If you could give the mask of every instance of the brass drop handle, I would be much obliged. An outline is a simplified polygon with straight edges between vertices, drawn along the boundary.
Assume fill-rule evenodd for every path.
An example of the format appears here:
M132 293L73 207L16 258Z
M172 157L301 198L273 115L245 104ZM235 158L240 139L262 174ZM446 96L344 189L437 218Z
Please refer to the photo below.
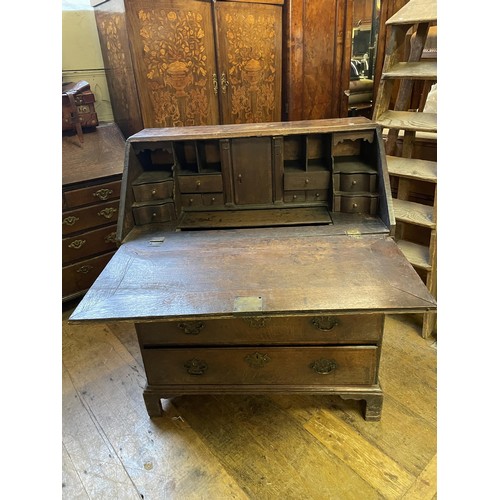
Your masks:
M354 181L353 179L352 184L354 187L357 183L357 181L355 180Z
M204 323L200 321L197 321L193 322L183 322L178 324L178 328L179 328L184 331L185 334L192 335L196 335L200 333L202 328L204 327Z
M86 240L82 240L78 239L73 241L68 245L68 248L76 249L80 249L86 242Z
M324 331L331 331L335 327L339 325L339 320L332 316L320 316L312 318L312 324L318 329Z
M237 179L238 177L238 182L242 183L242 174L238 174Z
M186 369L187 373L191 375L200 376L204 374L208 367L207 363L203 360L196 359L192 359L187 361L184 363L184 368Z
M201 185L201 182L202 181L198 180L196 182L196 186L198 189Z
M116 208L111 208L109 207L100 211L99 211L97 215L105 217L106 219L110 219L117 210Z
M214 72L212 76L214 95L217 95L218 93L218 85L217 74L215 73Z
M155 196L157 191L155 190L157 189L152 189L151 194L153 196Z
M93 266L89 265L85 265L81 267L75 272L86 274L92 270L93 268Z
M95 197L98 197L99 199L104 201L104 200L108 199L109 195L110 195L114 192L110 189L104 188L102 188L93 193L94 198Z
M225 94L229 85L229 81L228 81L224 72L223 72L221 76L221 85L222 93Z
M71 226L75 224L79 219L78 217L73 216L69 216L64 219L63 218L62 224L65 225Z
M309 185L309 181L310 182L308 178L306 178L305 181L306 186L308 183Z
M321 375L327 375L333 372L336 368L336 364L334 360L324 359L318 359L313 362L309 365L312 370L317 373Z
M352 207L355 209L359 206L358 205L357 203L353 203Z

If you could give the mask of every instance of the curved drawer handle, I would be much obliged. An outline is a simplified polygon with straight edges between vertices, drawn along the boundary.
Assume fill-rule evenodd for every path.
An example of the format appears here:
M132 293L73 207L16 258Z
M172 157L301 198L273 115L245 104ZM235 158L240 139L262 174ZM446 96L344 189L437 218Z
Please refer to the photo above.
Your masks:
M336 369L336 364L334 360L324 359L318 359L313 362L309 365L312 370L317 373L323 375L328 375Z
M201 330L204 326L204 323L200 321L196 321L192 322L187 322L179 323L177 327L183 330L185 334L190 335L195 335L199 334Z
M75 272L86 274L92 270L93 268L93 266L89 265L85 265L81 267Z
M189 374L199 376L204 374L208 367L207 363L203 360L196 359L192 359L190 360L189 360L184 363L184 367Z
M68 246L69 248L76 249L80 249L86 242L86 240L73 240Z
M97 197L101 200L107 200L108 198L113 192L111 189L106 188L102 188L93 193L94 198L95 197Z
M312 324L318 329L324 331L329 331L333 329L334 327L339 325L339 320L332 316L320 316L312 319Z
M108 234L104 240L105 243L116 243L116 232L110 232L112 233Z
M64 219L63 218L62 224L65 225L72 226L80 219L77 217L73 216L69 216Z
M97 215L105 217L106 219L110 219L117 210L116 208L111 208L109 207L99 211Z

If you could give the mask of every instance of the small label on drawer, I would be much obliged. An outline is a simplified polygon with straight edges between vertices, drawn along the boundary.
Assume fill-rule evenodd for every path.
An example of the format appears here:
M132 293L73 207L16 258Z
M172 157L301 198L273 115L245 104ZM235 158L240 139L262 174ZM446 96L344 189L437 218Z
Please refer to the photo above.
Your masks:
M235 312L247 312L262 311L262 296L249 296L247 297L236 297L234 301L233 310Z

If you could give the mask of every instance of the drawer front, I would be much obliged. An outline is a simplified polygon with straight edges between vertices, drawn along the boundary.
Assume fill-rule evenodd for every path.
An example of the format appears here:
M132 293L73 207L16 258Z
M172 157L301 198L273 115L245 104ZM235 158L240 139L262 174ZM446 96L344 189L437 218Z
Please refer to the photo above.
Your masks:
M285 191L284 194L284 202L289 203L298 203L305 202L306 200L306 191L302 190L303 191Z
M336 194L334 200L334 210L338 212L353 213L367 213L373 215L377 213L378 199L376 196L367 196L355 195L351 196L343 194Z
M284 187L285 191L292 190L326 189L329 188L331 180L331 173L328 171L322 171L320 172L285 172L284 177Z
M136 328L140 344L144 346L179 345L210 345L258 343L262 345L291 344L374 344L380 341L382 337L384 318L384 314L369 314L365 315L341 315L286 317L267 317L251 316L244 318L212 319L206 320L183 320L147 323L137 323Z
M376 383L378 350L376 346L358 347L259 347L253 348L244 347L238 348L159 348L143 349L142 355L149 385L185 385L218 384L228 385L239 384L248 385L263 384L332 386L339 385L371 385Z
M62 232L63 236L71 234L76 232L93 228L112 223L117 221L118 215L119 200L103 203L80 209L72 210L63 212L62 217Z
M204 193L202 194L192 193L190 194L181 194L181 202L182 206L187 208L192 207L224 206L224 202L223 193Z
M62 268L62 291L63 299L68 298L74 295L84 292L89 289L114 254L114 251L106 254L79 262Z
M133 207L133 214L136 225L142 225L152 223L170 222L175 219L173 203L161 203L163 204L147 205L139 207Z
M349 192L376 192L376 175L359 173L353 174L348 174L336 173L334 176L335 189L340 191Z
M211 175L186 176L178 175L179 188L181 193L202 193L223 192L222 174L209 174Z
M117 225L115 224L109 226L79 234L79 235L62 239L62 257L63 265L98 254L114 250L117 248L116 237L116 231Z
M162 200L173 197L173 181L169 180L163 182L149 183L131 186L133 190L135 201L140 202L144 202Z
M119 199L120 195L121 181L116 181L100 184L95 186L72 190L67 191L63 193L63 206L66 208L74 208L95 203Z

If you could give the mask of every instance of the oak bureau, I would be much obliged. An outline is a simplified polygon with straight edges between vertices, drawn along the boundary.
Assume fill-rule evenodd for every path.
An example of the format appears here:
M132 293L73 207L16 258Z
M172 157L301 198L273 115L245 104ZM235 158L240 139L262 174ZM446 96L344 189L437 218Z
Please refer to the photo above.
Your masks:
M383 144L379 127L366 118L353 118L277 123L145 129L127 139L117 232L119 248L70 317L70 322L134 322L147 376L144 399L150 417L162 415L161 400L179 395L255 393L315 393L364 400L365 420L380 420L383 394L378 378L385 314L434 311L437 303L393 240L394 220Z

